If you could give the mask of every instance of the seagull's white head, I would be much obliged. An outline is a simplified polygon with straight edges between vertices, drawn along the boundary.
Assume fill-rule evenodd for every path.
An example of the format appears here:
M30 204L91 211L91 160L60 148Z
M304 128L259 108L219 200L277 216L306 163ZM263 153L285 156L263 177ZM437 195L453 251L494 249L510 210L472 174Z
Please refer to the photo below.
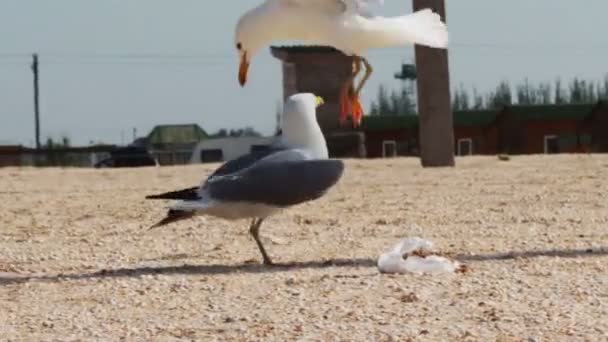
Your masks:
M316 108L324 103L322 98L311 93L300 93L291 96L287 99L283 107L282 130L282 138L285 144L294 147L306 149L312 152L315 158L324 159L328 158L328 150L324 136L317 121Z
M242 15L237 23L235 33L234 42L240 61L238 79L241 86L244 86L247 80L247 76L250 62L254 55L265 45L271 41L274 29L267 19L265 3L260 6L254 8Z

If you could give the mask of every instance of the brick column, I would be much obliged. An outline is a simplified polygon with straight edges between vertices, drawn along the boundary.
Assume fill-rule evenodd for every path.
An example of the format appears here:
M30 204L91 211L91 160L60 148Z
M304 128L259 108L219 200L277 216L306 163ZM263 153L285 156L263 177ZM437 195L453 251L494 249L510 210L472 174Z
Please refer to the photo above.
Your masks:
M339 127L339 96L340 88L352 72L352 58L333 48L321 46L292 46L288 47L271 47L271 54L282 62L283 74L283 99L296 93L311 92L324 98L325 104L319 108L317 114L319 123L324 134L345 130Z

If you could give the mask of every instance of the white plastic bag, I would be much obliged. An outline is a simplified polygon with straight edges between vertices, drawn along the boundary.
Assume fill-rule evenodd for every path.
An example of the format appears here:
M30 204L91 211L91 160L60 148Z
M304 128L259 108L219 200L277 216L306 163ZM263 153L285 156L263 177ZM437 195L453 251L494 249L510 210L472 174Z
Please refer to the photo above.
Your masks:
M448 272L453 273L459 268L459 264L446 258L434 255L423 257L415 255L411 255L412 252L419 250L429 250L433 247L431 242L417 237L405 239L396 244L389 252L380 255L377 265L381 273L435 273Z

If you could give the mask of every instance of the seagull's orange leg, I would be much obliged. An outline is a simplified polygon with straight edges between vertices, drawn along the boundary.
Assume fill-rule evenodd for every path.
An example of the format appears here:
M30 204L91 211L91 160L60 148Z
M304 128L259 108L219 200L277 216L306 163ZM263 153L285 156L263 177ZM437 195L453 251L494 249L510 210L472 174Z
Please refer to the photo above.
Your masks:
M353 123L354 127L358 127L360 125L364 112L362 107L359 101L359 96L362 89L364 85L367 81L371 75L373 71L373 69L369 63L365 58L359 58L359 61L365 65L365 73L363 78L360 82L356 89L354 90L354 94L351 95L352 111Z
M339 117L340 125L344 125L349 114L357 110L358 101L353 101L354 91L354 81L361 69L361 62L358 57L354 57L352 68L352 73L349 77L345 82L340 92L340 113Z
M347 117L350 112L350 108L349 97L348 95L349 91L352 87L352 82L347 81L342 87L340 91L340 105L339 122L342 127L345 124Z
M359 100L358 94L354 89L352 86L349 89L349 94L348 94L350 102L351 110L351 114L353 122L353 127L356 128L360 125L361 120L364 113L362 106Z
M361 60L365 67L366 68L365 73L363 78L359 84L356 90L356 94L359 95L365 83L367 82L373 71L373 68L365 58L361 58Z

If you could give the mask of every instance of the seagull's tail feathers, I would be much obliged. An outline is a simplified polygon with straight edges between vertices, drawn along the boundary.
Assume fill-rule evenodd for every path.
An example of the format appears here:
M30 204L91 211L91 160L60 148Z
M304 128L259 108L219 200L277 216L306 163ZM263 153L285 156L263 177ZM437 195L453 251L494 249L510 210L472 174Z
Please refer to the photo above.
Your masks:
M436 48L447 48L448 44L448 32L446 24L442 21L440 15L434 12L430 9L423 9L410 14L397 17L383 18L379 18L378 24L382 31L385 32L385 36L388 41L383 42L388 45L395 45L416 44Z

